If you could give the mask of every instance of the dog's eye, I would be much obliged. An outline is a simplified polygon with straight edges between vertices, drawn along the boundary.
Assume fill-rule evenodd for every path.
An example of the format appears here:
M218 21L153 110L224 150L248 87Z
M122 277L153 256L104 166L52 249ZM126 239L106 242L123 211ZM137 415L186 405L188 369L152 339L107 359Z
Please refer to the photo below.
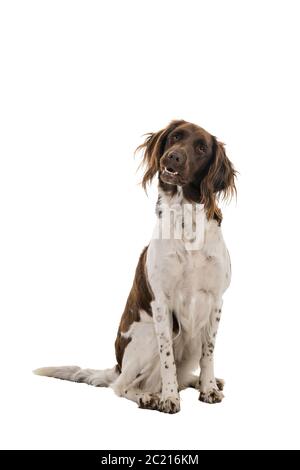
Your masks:
M196 150L197 152L201 154L205 153L207 149L207 147L205 143L199 143L198 145L197 143Z
M180 140L182 136L180 133L176 133L172 135L171 138L172 141L175 142Z

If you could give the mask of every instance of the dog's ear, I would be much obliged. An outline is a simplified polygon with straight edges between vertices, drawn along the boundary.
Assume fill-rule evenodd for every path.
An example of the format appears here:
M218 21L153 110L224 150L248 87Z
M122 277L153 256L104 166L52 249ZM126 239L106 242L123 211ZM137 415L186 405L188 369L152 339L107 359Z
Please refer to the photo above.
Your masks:
M160 159L163 154L167 138L170 132L171 132L180 124L185 122L182 120L176 120L178 121L173 121L165 128L155 133L146 134L147 136L145 140L136 150L137 151L143 150L144 152L142 164L145 168L145 172L142 181L142 185L145 190L148 183L150 183L159 169L159 163Z
M222 193L222 195L225 199L230 198L236 193L235 180L236 172L231 162L227 156L225 151L225 147L223 143L219 142L215 138L215 155L214 162L209 171L209 177L213 186L214 193Z
M231 162L226 154L224 144L218 141L214 137L213 154L213 158L208 170L207 174L201 182L201 201L205 207L209 218L213 217L216 210L216 201L220 196L224 199L229 199L236 194L235 180L236 172Z

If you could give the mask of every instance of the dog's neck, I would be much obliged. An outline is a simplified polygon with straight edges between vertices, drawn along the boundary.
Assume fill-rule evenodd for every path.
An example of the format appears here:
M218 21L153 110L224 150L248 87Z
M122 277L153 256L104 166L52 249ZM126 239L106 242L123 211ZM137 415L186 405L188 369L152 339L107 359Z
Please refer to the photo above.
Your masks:
M178 186L166 183L164 183L159 177L158 194L158 199L156 207L156 212L158 216L160 211L159 206L162 202L170 207L178 205L191 204L194 206L201 206L203 209L203 204L201 204L201 197L200 188L192 183L182 186ZM212 219L217 221L219 226L221 225L222 219L222 212L216 205L215 209L214 214Z

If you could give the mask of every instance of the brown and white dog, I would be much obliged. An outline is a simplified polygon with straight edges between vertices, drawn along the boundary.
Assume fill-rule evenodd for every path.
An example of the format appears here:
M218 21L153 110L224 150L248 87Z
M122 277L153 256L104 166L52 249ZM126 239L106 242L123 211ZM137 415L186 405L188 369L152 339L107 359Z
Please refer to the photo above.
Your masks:
M118 395L134 401L141 407L174 414L180 410L179 391L187 387L194 387L200 391L199 400L208 403L216 403L222 400L223 381L214 377L214 348L222 307L222 295L229 285L231 276L230 259L221 232L221 213L216 201L222 194L226 199L235 193L235 171L225 152L223 144L205 130L191 123L180 120L171 122L164 130L150 134L139 148L144 151L143 161L146 167L143 182L144 189L158 172L157 226L149 245L143 250L138 263L133 284L121 320L115 344L117 365L110 369L100 371L70 366L64 367L49 367L36 370L36 374L100 386L110 386ZM200 366L200 378L193 373Z

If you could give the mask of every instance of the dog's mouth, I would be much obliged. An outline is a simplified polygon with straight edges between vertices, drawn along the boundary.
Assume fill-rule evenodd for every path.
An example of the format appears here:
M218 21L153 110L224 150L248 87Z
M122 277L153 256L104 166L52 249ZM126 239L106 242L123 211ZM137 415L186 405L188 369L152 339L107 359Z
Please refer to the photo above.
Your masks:
M164 173L168 175L174 176L179 175L179 172L176 171L171 168L164 167L163 172Z
M181 176L179 172L169 167L162 167L161 171L160 176L163 182L177 184L181 183L180 182Z

